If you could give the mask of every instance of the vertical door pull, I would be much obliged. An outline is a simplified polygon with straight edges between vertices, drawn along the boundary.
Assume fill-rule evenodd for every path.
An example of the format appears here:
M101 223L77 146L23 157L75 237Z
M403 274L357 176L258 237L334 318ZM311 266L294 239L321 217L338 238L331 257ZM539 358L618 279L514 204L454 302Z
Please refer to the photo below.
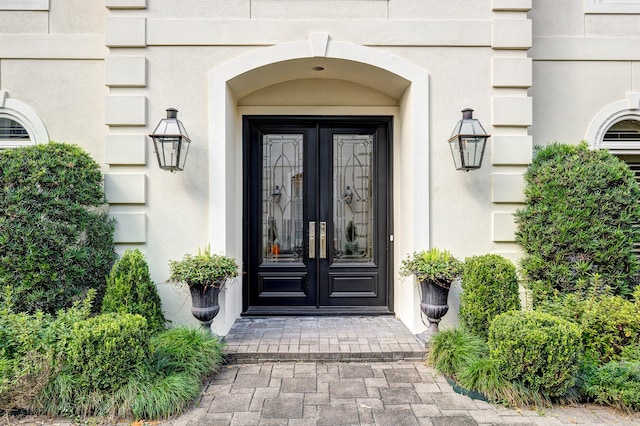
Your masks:
M309 224L309 246L308 255L310 259L315 258L315 244L316 246L315 237L315 221L310 221Z
M324 259L325 257L326 259L326 222L320 222L320 253L319 257Z

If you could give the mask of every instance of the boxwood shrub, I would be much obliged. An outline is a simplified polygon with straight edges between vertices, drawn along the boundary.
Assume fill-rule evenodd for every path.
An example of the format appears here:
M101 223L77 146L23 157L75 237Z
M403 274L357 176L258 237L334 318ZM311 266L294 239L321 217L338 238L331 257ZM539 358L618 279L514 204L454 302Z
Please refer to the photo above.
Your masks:
M87 153L77 146L51 143L0 151L0 254L0 286L13 286L13 310L33 312L39 309L51 313L70 306L91 288L97 289L98 308L105 288L105 279L115 259L113 235L114 223L108 217L104 208L106 204L100 167Z
M461 324L474 333L487 340L489 325L496 315L512 310L520 310L520 304L518 279L515 265L507 259L497 254L487 254L489 255L476 256L465 259L464 268L461 285L464 291L461 296L459 317Z
M575 323L580 327L584 349L586 355L602 364L612 361L620 360L622 354L626 348L640 346L640 304L632 302L620 296L608 295L593 297L583 297L578 294L571 294L540 306L546 311L562 317Z
M488 342L490 357L496 361L504 377L508 380L520 383L533 392L539 392L548 397L562 397L574 386L582 351L581 335L578 326L566 320L546 313L534 311L512 311L498 315L491 323Z
M139 314L146 318L150 331L155 332L164 330L166 320L161 308L161 301L155 285L150 276L148 265L141 250L126 250L123 255L114 265L107 279L107 288L102 304L102 313L122 313Z
M110 313L97 316L75 323L69 338L63 372L75 376L75 381L77 386L91 389L114 390L128 382L130 375L143 370L149 357L149 333L146 319L139 315Z
M590 150L585 141L576 146L556 143L539 150L525 174L526 187L525 192L526 206L515 214L517 224L516 239L522 246L526 254L522 261L522 269L527 282L533 292L534 305L551 293L580 291L596 282L590 279L596 273L603 279L596 281L605 287L610 287L615 294L630 294L634 287L638 272L638 264L633 249L634 242L638 242L640 237L633 225L640 220L639 209L640 190L632 172L625 163L605 150Z

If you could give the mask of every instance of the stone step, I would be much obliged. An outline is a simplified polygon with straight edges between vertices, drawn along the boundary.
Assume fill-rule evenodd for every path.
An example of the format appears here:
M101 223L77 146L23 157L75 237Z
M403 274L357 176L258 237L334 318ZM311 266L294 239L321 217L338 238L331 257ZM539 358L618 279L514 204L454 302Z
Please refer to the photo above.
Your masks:
M338 317L247 317L236 320L229 333L223 338L226 344L227 362L233 364L272 362L367 362L418 361L423 360L425 355L424 345L398 320L390 316L342 316Z

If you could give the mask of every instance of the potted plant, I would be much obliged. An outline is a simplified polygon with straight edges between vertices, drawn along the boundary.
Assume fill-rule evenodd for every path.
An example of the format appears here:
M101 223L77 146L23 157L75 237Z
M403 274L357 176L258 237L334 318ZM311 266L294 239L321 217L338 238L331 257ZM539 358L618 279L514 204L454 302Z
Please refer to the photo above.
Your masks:
M182 260L176 261L170 261L171 282L180 283L188 285L192 298L192 306L191 311L194 317L200 321L204 327L208 327L220 310L218 299L219 292L224 286L228 279L238 276L238 266L235 259L221 255L211 254L209 246L204 250L198 249L197 255L185 254Z
M461 276L463 269L463 263L452 255L448 250L441 250L437 248L410 253L403 261L400 272L405 276L414 275L418 280L421 300L420 307L429 322L428 334L437 333L440 319L448 312L448 295L452 282Z

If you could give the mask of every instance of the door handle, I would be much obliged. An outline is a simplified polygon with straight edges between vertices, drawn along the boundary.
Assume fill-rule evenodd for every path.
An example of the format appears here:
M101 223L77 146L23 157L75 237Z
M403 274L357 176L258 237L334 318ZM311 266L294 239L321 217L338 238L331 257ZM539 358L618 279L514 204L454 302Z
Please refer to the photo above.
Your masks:
M319 257L323 259L326 258L326 222L320 222L320 252Z
M315 237L316 232L315 221L310 221L309 224L309 247L308 254L310 259L315 258L315 250L316 246Z

